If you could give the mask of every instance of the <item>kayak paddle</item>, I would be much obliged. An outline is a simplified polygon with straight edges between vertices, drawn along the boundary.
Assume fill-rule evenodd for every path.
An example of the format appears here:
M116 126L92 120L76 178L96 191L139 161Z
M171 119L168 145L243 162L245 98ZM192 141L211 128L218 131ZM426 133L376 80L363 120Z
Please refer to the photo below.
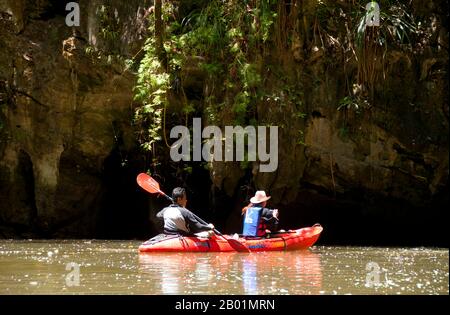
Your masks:
M158 193L162 195L167 198L167 199L173 203L173 199L167 195L162 191L160 189L159 183L146 173L140 173L137 177L137 181L138 185L147 191L153 194L154 193Z

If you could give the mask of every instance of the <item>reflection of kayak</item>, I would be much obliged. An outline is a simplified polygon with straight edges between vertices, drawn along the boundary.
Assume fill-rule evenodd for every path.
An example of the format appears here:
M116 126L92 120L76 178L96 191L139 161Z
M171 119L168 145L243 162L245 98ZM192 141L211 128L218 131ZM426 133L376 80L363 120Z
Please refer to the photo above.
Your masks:
M228 235L213 235L210 239L196 237L174 236L162 236L156 237L145 242L139 246L139 252L220 252L243 251L249 251L253 252L262 251L278 251L289 250L306 249L313 245L319 237L323 229L320 225L317 224L312 227L308 227L296 230L291 230L287 232L272 234L270 238L242 237L235 239Z

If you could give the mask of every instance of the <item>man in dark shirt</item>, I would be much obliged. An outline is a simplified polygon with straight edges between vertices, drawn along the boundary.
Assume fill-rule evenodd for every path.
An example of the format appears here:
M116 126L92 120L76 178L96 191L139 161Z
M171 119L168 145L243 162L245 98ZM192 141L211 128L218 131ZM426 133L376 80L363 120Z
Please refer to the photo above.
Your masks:
M202 237L208 237L213 234L214 224L204 224L198 221L193 213L185 208L187 203L187 199L185 189L178 187L172 191L173 204L163 209L157 213L157 218L164 218L164 234L194 235Z

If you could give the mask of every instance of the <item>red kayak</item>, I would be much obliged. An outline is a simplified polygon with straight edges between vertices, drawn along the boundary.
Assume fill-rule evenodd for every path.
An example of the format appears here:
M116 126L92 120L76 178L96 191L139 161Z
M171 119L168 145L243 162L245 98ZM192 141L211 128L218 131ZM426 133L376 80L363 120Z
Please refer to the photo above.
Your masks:
M318 223L312 227L308 227L281 233L276 233L272 234L268 237L259 238L255 237L240 237L235 239L228 235L214 235L209 238L189 237L174 235L160 235L145 242L139 246L139 252L233 252L237 251L248 252L275 251L306 249L312 246L318 239L323 229Z

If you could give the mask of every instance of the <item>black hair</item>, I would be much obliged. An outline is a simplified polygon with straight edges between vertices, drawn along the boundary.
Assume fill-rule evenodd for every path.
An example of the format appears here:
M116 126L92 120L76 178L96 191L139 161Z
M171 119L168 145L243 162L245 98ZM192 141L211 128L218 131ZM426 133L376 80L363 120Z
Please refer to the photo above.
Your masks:
M172 198L174 203L177 203L178 199L181 198L186 195L186 193L185 189L180 187L177 187L173 189L172 194Z

